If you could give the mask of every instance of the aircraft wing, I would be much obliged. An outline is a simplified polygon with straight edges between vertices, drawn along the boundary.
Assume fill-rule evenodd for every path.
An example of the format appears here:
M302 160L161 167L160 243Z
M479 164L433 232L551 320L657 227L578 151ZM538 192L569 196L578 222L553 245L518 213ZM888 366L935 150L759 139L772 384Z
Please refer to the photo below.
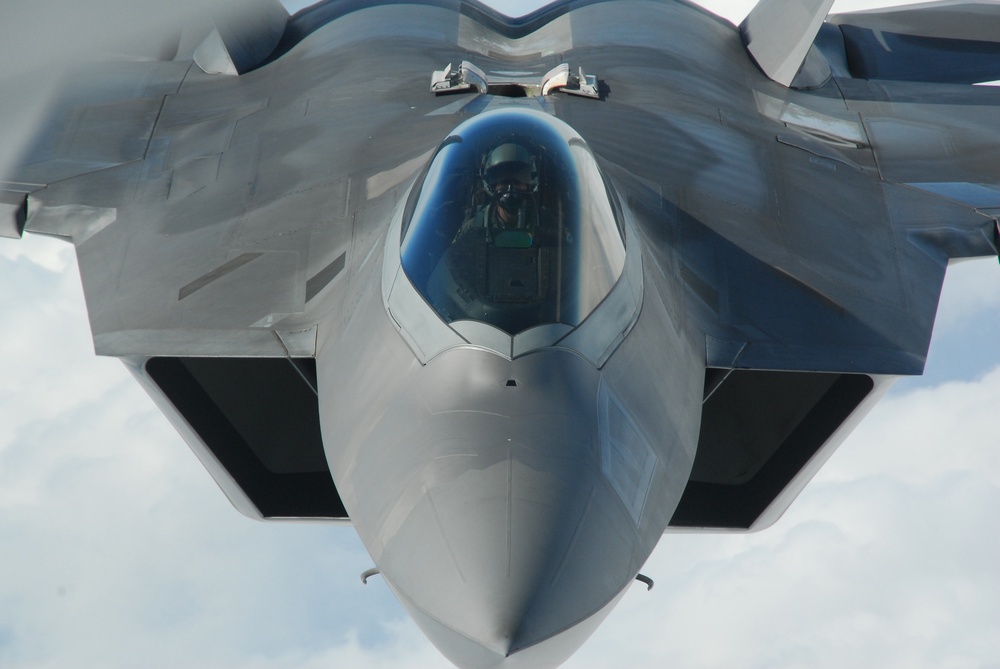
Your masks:
M425 41L404 39L409 23L386 23L377 39L347 20L330 27L331 39L308 39L331 15L316 18L308 10L289 22L281 6L262 2L262 24L185 24L186 34L165 55L159 52L84 62L59 81L55 98L37 115L19 151L11 157L7 140L0 183L0 231L15 238L24 232L61 237L75 245L96 352L123 359L239 510L254 518L317 517L342 520L347 516L332 481L320 440L315 368L316 322L331 311L347 319L358 292L378 278L386 223L412 178L454 124L451 115L433 113L453 102L428 93L429 73L447 63L451 50L428 51ZM454 35L457 18L440 9L423 23ZM263 32L272 48L227 51L224 35L239 47ZM200 52L210 71L240 62L241 74L206 72L198 62ZM264 68L254 66L297 44L297 48ZM274 20L280 21L287 44L273 39ZM399 9L419 17L432 9ZM18 90L29 95L32 81Z
M718 313L714 365L731 366L739 349L740 365L769 368L861 370L917 374L922 367L943 272L942 258L926 251L948 236L947 256L988 252L989 208L1000 204L990 183L998 168L995 153L987 149L998 92L949 83L933 88L861 79L890 67L886 57L865 56L891 23L904 42L948 46L982 63L988 29L955 37L964 5L835 16L816 41L838 68L836 80L849 102L777 85L746 86L746 69L727 65L746 56L730 25L720 20L712 52L699 44L634 44L606 27L616 8L606 2L574 8L572 22L550 15L505 33L429 5L409 7L416 20L439 28L422 45L397 39L391 43L349 35L352 8L336 2L305 12L288 25L264 2L258 20L221 30L248 43L261 36L275 46L243 59L240 77L205 73L177 50L174 60L102 64L64 89L0 195L11 221L6 227L63 236L76 242L97 351L103 354L249 355L311 355L312 345L303 313L332 288L351 255L366 254L374 247L354 226L373 217L368 202L411 177L453 123L449 114L433 114L448 102L426 92L430 73L456 58L490 59L490 49L522 47L535 27L550 41L549 51L599 74L608 91L603 101L560 99L552 106L586 138L600 158L646 180L629 194L636 206L662 212L681 241L683 262L664 249L664 265L680 263L689 288ZM825 342L796 326L804 308L827 335ZM854 193L849 202L823 184L835 170L844 190ZM995 7L976 6L983 21L995 20ZM202 42L189 38L189 50L205 52L211 33ZM940 231L977 229L961 240ZM924 37L932 24L953 31ZM325 24L323 44L308 37ZM698 95L678 94L698 81ZM885 181L873 187L872 171Z
M936 3L881 12L837 15L821 28L795 82L788 87L731 65L747 58L740 36L720 37L713 52L700 51L696 44L671 47L638 41L625 48L574 43L573 57L600 74L609 91L601 106L567 99L565 116L586 138L599 156L642 180L627 195L634 206L664 222L653 245L662 271L680 271L693 304L706 307L715 323L706 343L710 367L913 374L922 372L944 273L949 259L996 254L996 218L1000 204L1000 157L995 150L1000 89L969 85L969 79L1000 78L994 25L1000 20L1000 7L990 3ZM633 48L666 51L661 57L637 61ZM937 57L944 51L965 69L948 69ZM813 57L827 62L824 77L814 74ZM898 33L879 32L891 23ZM779 32L764 39L784 39Z
M440 63L402 43L391 50L349 35L304 46L268 67L233 76L206 73L189 60L89 64L64 87L19 162L4 179L9 229L65 237L75 243L97 352L106 355L311 356L316 332L301 324L307 308L338 309L347 295L346 257L372 255L376 236L365 225L386 218L399 195L393 191L423 165L419 160L448 132L448 117L426 116L436 100L426 91L429 74Z
M848 76L836 78L849 110L862 118L866 133L878 161L878 174L886 183L888 199L911 219L935 217L936 222L910 232L914 242L930 249L943 243L949 259L991 254L990 242L996 243L996 219L1000 211L1000 159L996 151L996 113L1000 103L1000 39L1000 8L994 3L948 1L830 16L831 34L837 29L843 40L841 67ZM955 234L963 225L963 215L974 211L979 218L978 230Z

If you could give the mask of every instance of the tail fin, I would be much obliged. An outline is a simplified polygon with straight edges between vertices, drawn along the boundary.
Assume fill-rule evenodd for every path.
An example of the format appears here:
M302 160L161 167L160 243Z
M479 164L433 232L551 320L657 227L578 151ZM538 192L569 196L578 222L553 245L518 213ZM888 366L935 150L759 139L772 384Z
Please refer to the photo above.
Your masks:
M787 87L792 85L803 66L820 68L809 78L818 80L815 84L821 84L830 74L829 66L821 56L809 58L811 46L834 0L760 0L739 27L747 50L761 69L770 79Z
M287 12L278 0L255 0L251 2L244 2L215 18L216 27L194 52L194 61L205 73L235 75L244 73L257 67L269 56L283 36L289 16Z

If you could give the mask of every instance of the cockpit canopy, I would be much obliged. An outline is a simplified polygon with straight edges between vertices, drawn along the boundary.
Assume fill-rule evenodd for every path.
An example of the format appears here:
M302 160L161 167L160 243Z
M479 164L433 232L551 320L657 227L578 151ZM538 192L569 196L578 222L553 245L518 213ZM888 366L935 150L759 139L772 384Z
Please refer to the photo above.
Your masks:
M594 157L581 137L566 124L542 112L510 109L484 113L460 125L439 147L422 181L415 186L403 225L400 261L408 279L446 323L467 320L486 322L512 335L538 325L554 323L578 326L610 291L623 271L625 253L622 233Z

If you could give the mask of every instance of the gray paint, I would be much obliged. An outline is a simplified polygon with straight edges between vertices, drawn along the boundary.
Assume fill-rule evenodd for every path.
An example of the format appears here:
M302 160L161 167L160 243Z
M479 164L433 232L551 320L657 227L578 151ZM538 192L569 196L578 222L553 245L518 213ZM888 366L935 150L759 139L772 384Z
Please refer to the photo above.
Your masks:
M807 60L810 49L822 23L833 4L833 0L800 0L793 2L781 0L765 0L758 3L742 23L740 29L748 51L762 70L774 81L785 86L790 86ZM819 64L820 76L815 76L811 83L822 85L829 76L830 70L828 65ZM822 59L816 59L818 63L823 63Z
M64 87L19 164L2 176L2 233L34 232L71 239L76 247L97 353L124 358L239 510L254 518L264 514L142 367L150 356L316 357L318 411L329 472L353 525L394 592L441 651L462 666L554 666L567 658L617 602L663 534L685 493L699 453L725 452L700 439L707 378L726 379L726 369L871 374L876 388L825 433L817 450L784 481L750 529L772 524L895 376L922 372L944 270L951 259L996 253L996 118L1000 92L957 84L851 80L833 39L795 56L813 89L791 89L766 76L751 59L736 28L684 2L570 3L527 31L475 12L428 5L373 6L346 14L266 56L253 51L239 77L213 76L191 66L192 49L178 49L175 60L116 63ZM570 124L591 147L614 192L627 232L626 272L612 293L578 329L545 328L503 341L475 324L448 328L398 271L398 226L409 188L440 142L467 116L506 105L541 110ZM515 70L536 81L563 61L599 75L603 98L436 97L427 90L431 75L444 64L467 60L487 74ZM947 12L948 39L976 38ZM836 66L831 81L814 62L826 49ZM740 477L735 468L715 465L707 478ZM921 14L913 25L933 33L934 22ZM905 13L885 18L906 28Z
M178 300L182 300L198 290L234 271L261 256L261 253L245 253L224 264L182 287L178 293Z

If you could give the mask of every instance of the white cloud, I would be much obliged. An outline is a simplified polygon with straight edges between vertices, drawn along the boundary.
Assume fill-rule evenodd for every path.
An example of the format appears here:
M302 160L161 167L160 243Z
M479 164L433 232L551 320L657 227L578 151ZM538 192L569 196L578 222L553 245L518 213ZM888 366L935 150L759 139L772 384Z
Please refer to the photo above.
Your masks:
M995 290L1000 271L996 259L983 259L952 264L947 271L948 280L942 293L941 303L935 325L936 331L940 334L948 333L968 326L977 313L1000 314L1000 291Z

